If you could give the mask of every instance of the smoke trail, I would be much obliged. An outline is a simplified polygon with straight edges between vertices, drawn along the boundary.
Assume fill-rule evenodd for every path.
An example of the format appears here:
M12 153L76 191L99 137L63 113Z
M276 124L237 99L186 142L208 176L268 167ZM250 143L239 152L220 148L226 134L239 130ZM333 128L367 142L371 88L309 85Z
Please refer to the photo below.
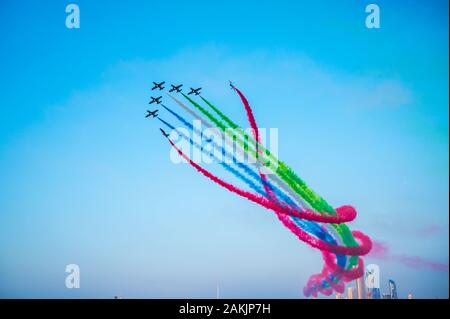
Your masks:
M317 209L319 212L326 211L333 213L336 211L317 195L310 190L302 180L300 184L298 178L296 183L292 179L293 172L283 163L280 160L276 172L283 180L287 182L289 186L303 198L304 198L311 204L313 208ZM357 246L358 244L353 237L348 228L344 225L333 225L333 226L339 234L345 244L349 246ZM220 128L224 131L224 125L207 111L194 101L184 94L183 95L187 100L204 114ZM357 264L357 258L350 258L348 268L350 268ZM237 139L238 143L247 151L246 144L242 145L242 140ZM249 153L255 157L256 157L253 153Z
M213 154L215 153L208 153L202 146L195 142L189 137L185 135L185 134L178 130L172 125L166 121L159 117L157 118L165 125L176 132L185 140L205 154L209 156L215 160L221 165L228 171L240 179L248 185L254 190L258 193L264 193L261 187L257 186L255 182L245 176L226 163L227 162L222 161Z
M256 181L260 180L263 184L266 183L269 188L273 188L274 186L273 184L262 178L255 172L246 165L238 161L235 156L231 154L223 147L218 145L213 141L211 141L212 146L216 149L220 151L225 157L235 164L249 175ZM168 107L162 104L163 107L173 115L182 123L192 131L203 138L203 134L190 123L183 118L183 117L172 110ZM292 202L288 195L279 190L277 194L287 201L288 197L291 202ZM305 204L300 207L306 208Z
M224 121L234 130L240 134L244 138L249 139L249 138L245 131L241 128L234 122L216 107L208 100L200 95L201 99L218 114L219 117ZM297 193L293 192L291 188L287 186L287 184L275 174L269 174L267 177L275 183L299 203L304 208L308 207L307 205ZM258 141L253 141L252 146L253 144L257 145ZM270 150L265 150L266 154L268 154ZM238 148L240 151L242 150Z
M294 220L301 228L310 230L309 233L313 232L317 236L323 239L328 237L326 235L323 231L318 225L314 224L295 218ZM263 182L266 183L265 190L269 189L273 189L276 196L280 197L283 201L287 202L289 206L292 206L296 208L300 208L291 198L281 191L276 187L269 182L268 183L264 178ZM230 155L225 149L221 148L222 153L229 158L232 158L232 162L234 163L241 169L255 180L258 180L258 175L248 167L242 163L237 162L234 156ZM192 131L201 136L203 135L197 130L189 123L186 120L166 106L164 104L163 107L167 110L179 120ZM252 185L248 183L252 188L262 195L264 195ZM217 144L213 142L214 148L218 149L220 148ZM163 121L168 126L173 129L173 126L170 126L167 122ZM278 206L283 204L278 202ZM189 112L192 114L194 112ZM184 134L182 134L185 138ZM289 188L286 189L290 190Z
M189 102L215 124L218 128L232 139L236 139L236 141L240 147L242 147L245 152L256 160L257 156L254 149L250 148L251 153L247 151L249 151L248 138L248 134L243 137L239 134L235 134L235 131L231 132L231 130L227 129L226 125L215 117L209 112L204 108L197 103L186 95L182 94Z
M243 173L241 173L229 165L224 168L252 188L257 194L250 193L222 180L191 160L168 138L169 142L188 163L205 176L226 189L275 212L279 220L293 233L301 240L322 251L324 266L321 272L312 276L306 285L304 291L306 296L312 295L316 297L318 292L328 295L334 290L341 291L345 288L343 283L361 276L363 269L363 260L357 257L367 254L370 250L372 245L370 238L358 231L351 232L344 222L352 220L356 217L356 211L350 206L344 206L334 209L322 198L311 190L296 173L284 163L276 158L260 144L259 132L253 112L244 94L239 90L234 88L244 105L252 130L253 140L228 117L204 98L199 97L220 117L221 121L186 95L182 94L191 104L213 123L206 121L208 126L216 125L220 136L235 138L245 154L265 163L276 175L269 175L269 180L261 171L259 177L250 167L233 162ZM199 115L171 96L176 102L193 116L200 119ZM238 132L238 136L229 134L228 127ZM325 223L324 228L312 221ZM343 244L335 241L332 234ZM177 118L183 122L189 123L182 118ZM259 172L260 164L255 166ZM262 183L263 189L257 184ZM191 126L191 131L196 130ZM249 146L248 140L252 141ZM192 145L193 140L189 138ZM225 150L220 146L222 152Z
M286 214L309 220L327 223L340 223L349 221L353 220L356 216L356 211L352 207L348 206L342 206L347 208L341 210L341 215L329 216L318 215L314 211L310 210L295 210L291 208L283 208ZM183 118L165 105L162 105L163 107L178 119L185 125L195 132L201 136L201 132L196 131L193 126ZM270 202L266 208L273 209ZM165 125L171 125L166 122L164 120ZM179 135L185 135L180 132L178 130ZM235 162L235 158L233 158L233 162L237 163L239 162ZM211 143L218 147L216 143ZM246 169L243 165L242 169ZM173 129L175 127L169 126ZM266 180L266 185L268 185Z
M258 159L260 155L269 155L268 164L270 165L267 167L273 171L272 167L276 167L275 173L279 175L280 177L315 209L322 213L335 214L334 209L322 198L316 194L309 188L307 187L306 183L302 180L284 163L276 158L256 139L251 145L255 144L256 153L251 153L251 155ZM203 100L225 121L238 132L243 135L245 142L249 139L248 135L232 121L222 112L208 101L202 97ZM256 122L252 111L246 98L240 90L233 86L233 88L238 94L245 107L247 115L253 131L257 128ZM189 101L201 111L205 110L191 99L187 97ZM206 111L208 117L214 118L210 113ZM214 122L220 122L216 118ZM272 164L273 160L277 164ZM220 126L224 126L222 122ZM266 161L265 156L263 160ZM247 143L244 148L248 145ZM261 152L258 151L260 148Z
M441 271L448 272L450 266L446 263L441 263L430 260L419 256L401 255L396 255L391 253L389 247L384 243L377 241L373 241L373 249L370 254L370 256L377 259L390 261L397 262L411 268L416 269L430 269L436 271Z
M312 220L320 222L329 222L330 218L335 220L336 216L318 216L314 213L308 212L297 212L281 207L275 205L265 198L245 191L231 184L224 181L203 168L194 162L175 145L170 138L166 137L169 142L182 157L192 166L198 171L216 183L228 190L252 201L277 213L277 215L286 226L303 241L316 248L338 254L356 256L364 255L369 252L372 244L369 238L363 233L356 231L352 231L353 237L360 239L360 245L351 247L346 246L334 245L324 242L312 236L295 226L288 216L295 216L302 219ZM336 209L338 216L343 216L339 222L345 222L346 217L355 213L351 206L343 206Z
M184 139L190 142L190 144L199 149L205 154L211 157L217 161L228 171L240 179L250 187L262 196L266 196L266 193L251 180L227 164L221 161L212 153L208 153L197 143L180 131L166 121L158 117L161 122L169 128L175 131ZM305 221L298 218L292 217L297 224L308 232L313 234L320 239L336 244L336 242L333 237L328 234L317 224L313 222L309 221ZM289 205L296 206L296 204L288 197L285 198L285 200ZM274 191L282 198L284 194L283 195L275 186ZM258 177L258 175L254 172L252 173ZM340 257L345 258L343 255ZM345 265L345 259L344 262Z
M256 145L258 146L259 142L260 144L258 125L257 127L256 121L251 108L246 97L242 94L240 90L234 87L234 89L237 93L241 99L245 107L248 119L249 122L253 131L254 139L255 139L257 143Z
M187 112L195 118L199 120L203 123L209 128L211 129L215 129L211 123L203 118L196 112L187 106L172 95L170 94L166 94L170 97L180 106Z
M212 123L203 118L196 112L180 101L170 94L168 94L174 101L186 111L203 124L215 134L217 134L221 139L225 141L225 142L230 148L234 149L234 145L235 145L233 141L229 136L219 129L211 124ZM238 147L236 149L240 158L244 158L244 150ZM253 164L255 163L250 163Z
M282 162L276 159L279 164L280 169L275 172L282 177L286 182L286 177L291 181L289 185L299 193L302 197L306 197L308 202L314 207L316 208L320 206L329 213L334 214L334 209L325 202L324 200L307 188L306 184ZM357 246L356 242L353 238L348 228L344 225L332 225L343 240L344 243L350 246ZM247 113L247 116L252 127L254 134L257 132L257 126L250 106L247 100L240 90L235 89L244 105ZM233 128L238 126L230 120L221 112L208 101L206 99L202 98L219 116ZM358 262L357 256L356 258L351 258L348 267L349 269ZM258 135L255 136L256 141L256 145L259 145ZM258 149L255 155L259 155ZM281 169L286 172L281 173ZM297 183L292 183L293 179ZM270 154L267 150L266 153Z
M293 217L292 217L297 225L302 228L313 234L323 240L336 244L332 236L329 236L321 227L316 224L312 222L306 221ZM236 164L240 168L249 175L255 180L258 180L258 175L248 167L245 164L237 162L236 159L222 148L222 152L223 152L225 156L232 157L232 162ZM274 190L275 194L290 205L296 208L299 208L299 206L285 194L276 187L269 183L269 187ZM176 117L179 120L192 131L201 136L203 135L199 132L189 123L169 108L163 104L163 107ZM259 194L264 196L265 194L262 190L253 183L236 172L231 171L236 176L245 182L253 189L259 193ZM160 119L163 123L169 127L169 128L174 129L174 127L165 121ZM182 132L177 132L186 139L188 139ZM213 146L217 149L220 146L213 142ZM342 256L343 262L345 265L345 256ZM202 149L198 144L195 144L196 147ZM192 139L189 139L190 143L193 144ZM229 171L228 166L224 167Z
M238 93L245 108L249 122L251 126L253 134L258 146L260 142L259 135L259 131L253 112L249 103L245 96L244 96L240 90L233 86L231 87ZM337 279L341 276L336 276L336 273L332 271L329 267L326 267L321 274L319 274L312 278L322 279L323 285L317 287L326 287L322 289L322 293L327 294L332 294L332 288L334 283L333 278ZM342 262L341 256L337 255L335 256ZM261 173L262 180L265 176ZM341 267L343 266L341 263Z
M290 186L294 188L294 190L299 191L299 195L307 201L312 207L317 209L321 213L329 213L334 214L335 210L323 199L312 191L294 172L283 163L277 159L280 167L287 171L287 175L297 183L289 183ZM240 90L233 86L233 88L238 94L245 108L249 122L255 135L256 143L259 143L258 136L255 132L259 131L251 108L246 98ZM358 245L346 225L331 225L339 234L346 245L351 246L356 246ZM350 258L349 263L349 269L355 265L358 261L357 258ZM276 173L280 173L278 169ZM320 210L317 208L323 208Z
M328 213L333 214L335 213L334 209L319 196L312 191L294 172L281 161L277 160L277 166L270 162L266 163L266 167L276 174L282 179L296 192L310 204L315 209L321 213ZM195 107L217 125L220 129L226 133L229 133L224 124L201 106L186 95L182 95ZM243 147L246 152L254 158L257 159L259 156L255 149L247 147L250 145L246 142L248 140L248 136L246 133L244 139L239 136L236 140L241 147ZM263 146L259 146L263 151ZM265 150L262 155L269 150ZM268 167L267 164L271 164Z
M260 143L259 130L254 116L249 104L247 100L238 89L233 86L231 87L238 93L242 100L246 109L247 116L252 129L252 133L254 138L256 141L256 153L257 159L259 162L259 150L258 146ZM270 187L266 186L264 186L265 190L269 198L278 203L278 199L277 198L273 193ZM265 174L263 174L260 170L261 181L262 179L263 184L267 186L267 180Z
M206 99L204 97L200 96L201 99L217 113L221 119L225 121L232 129L240 129L240 127L236 124L229 118Z
M302 219L326 223L335 223L337 224L347 222L353 220L356 216L356 211L350 206L342 206L339 211L337 215L333 216L324 216L316 214L314 211L308 210L295 210L291 208L285 207L279 207L266 199L251 193L242 190L230 184L220 180L220 185L229 190L258 204L259 204L271 210L277 211L277 210L284 214L297 217ZM198 167L198 165L192 161L174 145L170 139L169 140L180 154L183 154L183 157L187 157L186 160L193 163ZM213 182L219 179L214 177ZM207 175L207 177L214 176L212 175Z
M207 116L209 120L210 120L221 129L223 130L221 131L225 131L225 126L221 121L216 119L214 116L201 106L190 98L190 97L182 93L183 96L192 104L198 109L206 116Z

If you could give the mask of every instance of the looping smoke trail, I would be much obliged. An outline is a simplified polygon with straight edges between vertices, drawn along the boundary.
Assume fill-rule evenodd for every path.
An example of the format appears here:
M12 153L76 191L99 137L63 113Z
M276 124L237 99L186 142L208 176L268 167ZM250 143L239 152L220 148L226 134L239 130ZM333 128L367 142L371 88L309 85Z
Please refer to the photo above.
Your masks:
M241 91L237 87L231 86L234 90L239 96L245 108L249 122L251 126L254 137L256 141L256 145L260 144L257 124L252 110L248 101ZM328 294L329 290L327 285L333 286L333 281L328 280L331 278L337 278L336 273L331 272L329 275L330 270L325 268L321 274L317 274L314 278L321 278L324 284L322 288L323 289L322 293ZM349 233L349 230L341 225L332 225L342 236L344 240L344 243L352 245L356 243ZM334 213L333 209L328 209L329 205L321 198L317 195L313 193L313 191L308 189L308 193L316 202L321 203L321 206L327 209L329 213ZM302 186L306 186L306 184L294 173L283 163L279 161L282 167L288 170L288 174L291 178ZM368 237L365 243L365 248L368 249L366 253L370 250L371 243ZM352 267L353 267L356 260L354 258L350 260L349 272L353 271ZM309 201L314 207L314 202ZM306 289L306 292L308 292L312 289ZM262 174L261 176L262 180L264 177Z
M236 158L225 149L218 146L216 143L212 142L214 148L219 149L227 158L231 159L234 164L246 174L250 177L250 179L241 174L222 161L215 158L225 169L240 179L262 196L267 196L266 192L262 191L260 187L256 186L252 180L257 181L259 176L245 164L237 161ZM315 223L293 217L294 222L298 224L302 228L313 234L317 237L324 239L335 244L337 243L325 230ZM278 196L290 206L298 209L301 207L276 186L271 184L269 181L265 187L265 191L269 187L274 190L275 194ZM203 138L204 136L181 116L164 105L162 106L166 109L192 131ZM190 144L201 150L205 154L204 148L203 148L181 132L174 128L174 126L166 122L164 119L158 118L161 122L171 129L175 130L179 134L186 140L189 140ZM345 256L340 256L343 264L345 264ZM188 106L184 106L188 113L192 114L195 112L189 112ZM277 202L278 206L283 206L283 203ZM179 104L181 103L173 97L174 100Z
M183 139L188 140L190 144L201 150L205 154L212 157L216 160L228 171L240 179L245 183L251 188L261 195L266 196L265 191L255 184L251 179L252 178L256 180L258 177L258 175L248 168L244 163L234 162L240 169L244 168L244 174L239 173L238 171L223 161L220 161L215 155L207 152L205 150L202 146L195 142L189 137L164 120L158 117L161 122L169 128L177 132ZM332 237L318 225L316 223L300 219L293 217L295 222L297 222L303 229L317 237L325 239L333 243L336 243ZM298 208L296 204L279 189L275 186L269 186L272 187L275 193L288 203L288 205ZM251 177L249 179L244 175L245 173ZM253 174L249 174L250 171ZM284 203L279 203L280 205Z
M230 184L223 182L226 184L220 184L231 191L236 193L269 209L280 212L280 213L297 217L302 219L325 223L333 223L338 224L351 221L356 217L356 211L350 206L343 206L338 210L336 215L327 216L318 214L314 211L309 209L303 210L299 210L289 207L278 207L278 205L266 199L240 189ZM194 129L192 125L186 121L180 116L166 106L162 105L165 109L175 116L191 129ZM268 182L263 179L263 185L266 189L268 186ZM172 125L171 129L175 129ZM181 135L185 135L177 131ZM198 134L201 132L195 132ZM158 118L162 121L164 120Z
M280 213L279 216L286 215L293 215L292 211L286 211L286 209L278 207L266 199L241 189L225 181L214 175L193 161L180 149L175 145L171 139L167 137L168 141L177 152L191 165L198 171L216 183L234 193L246 198L278 213ZM371 243L367 236L358 232L354 232L353 235L361 240L362 245L357 247L352 247L332 245L329 244L311 236L305 232L294 226L290 225L289 228L294 227L293 232L304 241L308 243L313 247L339 254L350 255L355 256L367 254L371 247ZM313 217L308 214L310 213L297 213L299 218L313 220L317 215ZM336 209L339 212L343 215L347 214L349 206L344 206ZM289 222L282 221L284 223L289 224Z
M333 291L342 292L345 288L344 284L363 275L363 260L359 257L368 253L372 247L372 243L369 237L358 231L351 231L344 223L356 218L356 210L352 207L347 205L334 209L322 198L309 188L291 168L271 154L260 142L259 132L253 112L244 94L237 87L232 86L234 90L239 96L244 106L252 131L253 139L246 134L242 129L205 98L199 97L220 117L221 121L195 101L186 95L182 94L189 102L216 126L216 132L237 142L237 149L258 161L256 166L257 173L245 164L237 162L234 156L231 165L221 163L224 168L249 186L256 194L243 190L221 179L194 162L176 146L170 138L166 137L172 147L192 166L199 172L219 185L234 193L273 211L282 223L286 227L301 240L322 252L324 266L320 273L311 276L303 290L305 296L316 296L320 293L330 295ZM195 128L175 112L164 106L171 113L193 132L199 134ZM204 151L202 147L180 132L164 120L160 119L166 125L180 134L194 146ZM196 118L201 118L198 114L171 96L178 104ZM260 171L261 163L273 172L269 179ZM214 148L219 148L225 156L230 156L223 147L213 144ZM237 136L228 132L229 127L237 132ZM206 121L208 128L213 126Z

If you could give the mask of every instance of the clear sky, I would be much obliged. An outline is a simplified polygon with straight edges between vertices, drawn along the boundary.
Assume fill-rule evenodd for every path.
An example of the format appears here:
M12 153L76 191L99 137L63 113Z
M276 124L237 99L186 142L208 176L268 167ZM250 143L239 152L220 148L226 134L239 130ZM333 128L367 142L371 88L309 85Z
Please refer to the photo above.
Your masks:
M321 256L282 227L273 214L216 186L186 165L171 164L168 145L158 132L159 123L144 118L152 81L161 80L203 87L203 94L243 126L247 127L244 109L226 83L230 79L244 91L253 106L259 126L279 129L279 156L332 205L354 204L360 215L349 227L361 230L390 249L388 256L365 258L366 263L377 263L381 269L382 291L386 292L389 278L396 280L400 298L410 293L423 298L448 298L449 181L448 101L448 1L374 1L381 9L381 29L366 29L365 22L367 1L126 1L72 1L80 6L81 28L69 30L65 25L67 1L15 1L0 2L0 297L144 297L215 298L217 282L223 297L302 298L301 289L311 274L321 270ZM81 269L81 288L69 290L64 286L66 264L77 263ZM166 112L160 115L175 122ZM447 264L447 271L435 266Z

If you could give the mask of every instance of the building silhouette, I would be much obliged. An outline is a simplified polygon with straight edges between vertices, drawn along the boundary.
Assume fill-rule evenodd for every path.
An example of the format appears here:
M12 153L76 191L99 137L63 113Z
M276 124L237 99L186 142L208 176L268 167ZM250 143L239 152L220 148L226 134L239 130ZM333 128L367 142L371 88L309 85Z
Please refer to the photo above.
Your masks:
M354 288L352 287L348 287L347 290L347 299L354 299L354 292L353 294Z
M368 288L367 291L367 299L381 299L381 293L379 288Z
M357 298L360 299L366 299L365 292L365 285L364 276L360 276L356 281Z
M389 278L388 285L389 289L388 293L381 294L380 288L366 288L364 277L364 275L356 280L356 287L347 287L346 294L345 298L342 293L336 293L336 299L398 299L398 295L397 288L395 281ZM412 293L407 294L407 299L413 299Z
M389 289L390 299L398 299L397 292L397 288L395 282L391 279L389 279Z

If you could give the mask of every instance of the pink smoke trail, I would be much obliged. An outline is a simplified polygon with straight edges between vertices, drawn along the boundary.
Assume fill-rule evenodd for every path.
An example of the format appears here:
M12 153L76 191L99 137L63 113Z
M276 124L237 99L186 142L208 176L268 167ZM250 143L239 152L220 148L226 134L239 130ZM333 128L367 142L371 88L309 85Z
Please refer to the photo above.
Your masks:
M232 85L232 87L237 93L241 99L241 100L244 105L249 123L252 129L252 134L256 142L256 153L258 161L259 161L258 155L260 151L258 147L260 140L259 130L252 110L248 101L239 89ZM265 192L267 193L269 199L270 199L276 203L280 206L284 206L284 204L280 203L277 197L272 190L268 185L266 175L259 170L259 172ZM292 223L292 221L289 222Z
M248 119L249 122L252 129L252 132L256 141L257 141L256 147L258 147L258 143L260 142L259 133L255 118L252 110L247 99L246 98L239 89L233 86L231 87L236 91L245 107Z
M345 269L331 266L331 261L329 264L325 263L321 273L311 276L304 290L304 294L308 295L309 292L308 287L314 286L319 287L311 292L316 298L319 291L325 295L332 295L333 289L340 291L345 289L343 283L335 283L328 280L329 287L322 289L320 281L325 278L329 278L332 273L340 279ZM232 86L239 96L245 108L248 120L252 130L252 134L257 143L256 144L256 151L259 155L258 143L260 143L259 130L251 107L248 101L242 92L234 86ZM304 234L301 234L297 226L291 219L277 212L275 212L278 218L288 229L299 237L299 239L304 240ZM264 186L264 188L269 198L279 204L279 200L274 195L270 188L266 186L266 176L260 171L260 176ZM322 251L323 256L331 260L326 251Z
M419 256L399 255L392 254L388 245L382 242L378 241L373 241L373 248L369 256L377 259L389 261L397 262L411 268L416 269L430 269L436 271L449 271L449 264L443 263L435 262Z
M185 154L167 137L166 137L169 142L186 161L198 171L216 183L232 192L237 194L273 211L280 213L279 217L283 223L287 227L301 240L316 248L338 254L356 256L367 254L371 248L371 242L368 236L358 231L352 231L353 236L360 241L360 246L346 246L334 245L320 240L310 235L294 225L289 219L287 215L294 216L305 219L321 222L329 222L329 218L334 216L324 216L318 215L313 212L296 212L296 215L292 214L292 210L275 205L265 198L246 191L226 182L203 168L194 162ZM338 220L342 215L344 216L351 212L355 218L356 211L350 206L343 206L336 209Z
M304 290L305 295L313 294L316 298L319 291L325 295L331 295L333 289L339 292L342 292L346 288L341 280L347 282L363 275L363 263L362 259L358 259L358 265L356 269L346 270L339 267L334 263L332 261L334 256L326 251L322 250L324 261L324 266L321 273L311 276ZM259 130L251 107L248 101L244 95L239 89L232 85L230 86L236 91L240 98L245 108L248 120L251 126L253 136L256 141L256 147L257 154L259 154L258 143L260 143ZM292 220L286 216L279 213L275 212L282 223L301 239L304 238L303 234L299 234L298 228ZM270 188L266 186L266 177L261 171L260 174L261 178L266 192L269 198L278 204L278 206L283 206L272 192ZM325 279L329 285L329 287L323 288L319 282ZM334 282L330 280L331 276L338 279L338 282ZM370 240L367 236L368 242L368 246L371 246ZM318 287L316 288L311 291L311 287Z

